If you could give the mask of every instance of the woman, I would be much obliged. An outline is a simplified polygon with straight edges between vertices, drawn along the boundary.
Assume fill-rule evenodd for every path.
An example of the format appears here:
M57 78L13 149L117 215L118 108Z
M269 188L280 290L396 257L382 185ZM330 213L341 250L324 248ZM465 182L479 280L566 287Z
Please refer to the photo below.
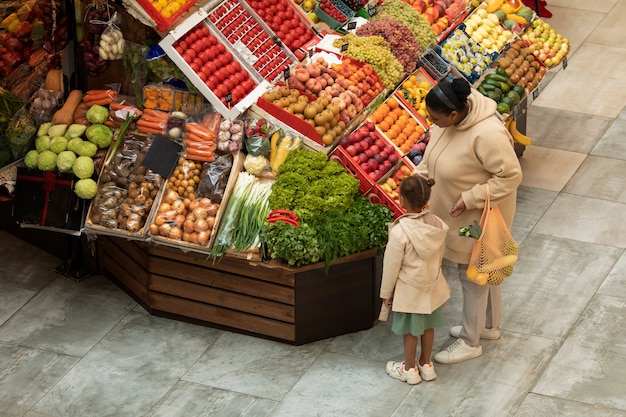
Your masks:
M441 363L456 363L483 355L479 338L496 339L500 337L499 327L502 319L500 286L481 286L467 279L466 274L474 240L470 238L459 236L458 229L480 220L486 196L486 184L489 184L492 206L498 205L507 224L510 229L514 216L517 190L522 178L521 168L513 146L513 140L496 111L496 102L484 96L471 87L465 79L448 75L429 91L426 97L426 108L433 123L430 140L423 159L413 173L422 177L433 178L438 185L433 191L430 203L430 211L444 220L449 226L444 255L445 259L458 265L458 272L463 294L462 325L450 328L451 335L458 338L452 345L434 356L435 361Z

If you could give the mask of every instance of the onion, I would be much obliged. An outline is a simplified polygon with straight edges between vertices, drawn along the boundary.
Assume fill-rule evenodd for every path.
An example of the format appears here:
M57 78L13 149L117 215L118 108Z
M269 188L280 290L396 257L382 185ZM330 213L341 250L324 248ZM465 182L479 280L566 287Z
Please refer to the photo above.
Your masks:
M172 227L170 230L169 234L169 238L175 239L177 240L181 240L182 236L182 232L180 228L176 227Z
M153 223L149 226L149 233L152 235L158 235L159 231L159 227L157 224Z
M190 242L191 240L191 233L183 232L182 236L182 240L186 242Z
M197 232L209 230L208 229L208 224L206 220L202 219L197 219L194 224L194 230L199 231Z
M201 198L199 202L199 206L205 208L210 207L212 203L210 199L206 197L202 198Z
M202 207L197 207L193 210L193 214L196 219L206 219L208 215L208 211L206 208Z
M207 231L202 231L197 233L197 243L203 245L207 244L210 237L210 233Z
M171 227L169 223L164 223L160 226L159 227L159 234L168 238L171 230Z
M185 221L185 216L181 214L178 214L175 218L173 222L173 226L180 228L183 224Z
M171 203L171 209L175 211L178 214L182 214L185 210L185 205L183 201L179 199L180 200L175 200L175 201Z
M165 212L167 212L171 210L171 204L166 202L162 203L161 204L158 211L162 213Z
M208 230L212 230L215 224L216 217L208 217L206 220L208 228Z
M213 217L216 215L219 208L219 204L215 203L207 207L206 209L208 216L212 216Z
M192 233L194 229L194 222L191 220L186 220L183 224L183 229L185 233Z

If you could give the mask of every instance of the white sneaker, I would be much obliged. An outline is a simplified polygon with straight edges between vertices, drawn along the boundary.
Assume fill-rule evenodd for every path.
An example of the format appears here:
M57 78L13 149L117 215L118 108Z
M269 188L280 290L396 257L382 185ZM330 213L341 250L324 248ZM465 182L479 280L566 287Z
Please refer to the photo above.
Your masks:
M500 338L502 333L497 329L490 328L486 328L481 331L480 336L481 339L492 340L496 340ZM462 325L457 325L459 326L454 326L449 329L449 332L452 337L457 337L458 339L462 329Z
M448 364L452 364L478 357L482 355L482 346L473 347L466 344L463 339L459 338L451 345L446 349L438 353L434 356L434 360L439 363Z
M388 361L386 367L386 371L392 378L407 382L409 384L414 385L420 383L421 379L420 374L417 368L411 368L408 370L405 369L405 365L404 361L400 362L396 361Z
M437 376L437 375L434 369L432 362L427 363L423 365L423 366L419 364L419 360L416 365L419 371L421 378L425 381L430 381L434 380Z

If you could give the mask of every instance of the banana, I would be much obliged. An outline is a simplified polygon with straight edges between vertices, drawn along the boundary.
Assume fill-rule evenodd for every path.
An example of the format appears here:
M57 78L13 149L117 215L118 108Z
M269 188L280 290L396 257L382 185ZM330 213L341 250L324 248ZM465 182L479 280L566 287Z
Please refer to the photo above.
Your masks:
M514 140L522 145L527 146L532 145L532 139L518 131L516 127L516 121L513 117L509 117L505 122L507 128L511 134Z

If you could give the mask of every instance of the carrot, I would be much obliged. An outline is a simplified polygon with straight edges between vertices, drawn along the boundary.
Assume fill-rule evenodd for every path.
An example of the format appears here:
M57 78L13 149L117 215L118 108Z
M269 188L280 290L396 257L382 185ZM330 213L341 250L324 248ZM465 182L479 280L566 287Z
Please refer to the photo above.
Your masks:
M150 128L143 126L137 126L137 131L144 133L163 134L163 129L156 129Z
M186 152L188 158L190 159L201 160L207 162L213 162L215 159L214 153L211 151L198 150L194 148L187 148L185 152Z
M160 120L159 121L147 120L143 117L137 120L137 125L141 125L154 128L164 128L166 125L166 121Z
M109 98L114 99L116 98L118 94L116 90L110 89L91 89L93 90L88 90L85 94L85 96L89 96L93 98L94 99L98 99Z
M113 120L109 119L108 119L103 123L107 126L114 128L119 128L121 125L121 123L119 123Z
M215 133L197 124L193 123L186 123L185 126L185 134L192 134L201 138L209 140L213 140L217 137Z
M185 138L191 141L201 143L211 143L216 144L215 140L211 139L207 139L203 137L201 137L192 133L186 132L185 134Z
M101 99L85 99L84 101L87 105L91 106L96 105L100 105L104 106L108 105L112 102L112 98L103 98Z
M166 123L167 121L168 120L163 118L157 117L153 117L149 115L143 114L140 119L149 122L162 123Z
M152 109L146 108L142 111L144 115L162 119L167 120L169 116L167 112L160 111Z
M191 141L187 139L185 139L184 141L183 139L183 143L187 148L191 147L202 150L210 150L215 151L216 147L215 143L204 143Z

